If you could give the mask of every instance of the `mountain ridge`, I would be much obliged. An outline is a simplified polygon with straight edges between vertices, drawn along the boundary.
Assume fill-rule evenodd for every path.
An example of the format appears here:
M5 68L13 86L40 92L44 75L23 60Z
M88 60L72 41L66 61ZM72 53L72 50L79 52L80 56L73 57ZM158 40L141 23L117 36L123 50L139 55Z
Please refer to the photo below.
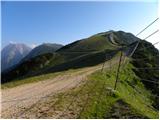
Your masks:
M17 43L15 44L11 43L5 47L1 50L1 70L3 71L10 68L11 67L19 63L19 61L25 57L31 50L31 48L26 45L22 43Z
M62 47L63 47L63 45L54 43L44 43L40 45L39 45L33 49L32 48L32 52L31 50L30 53L21 61L25 61L34 57L47 53L54 53L54 52Z
M30 60L27 60L26 63L23 62L16 67L16 68L6 74L10 73L9 74L9 76L12 76L12 79L15 78L22 76L28 75L29 72L30 74L41 73L38 71L43 71L42 73L42 75L46 68L46 70L54 68L54 66L57 66L61 64L68 64L66 63L73 60L71 59L74 59L78 61L78 58L81 58L81 56L86 56L81 60L83 61L85 66L90 63L88 63L86 64L85 62L88 55L93 54L93 57L96 52L100 52L100 54L103 54L103 51L106 50L106 52L109 51L115 51L119 49L123 46L127 46L128 45L132 42L139 40L139 38L135 37L133 37L134 35L120 31L108 31L110 32L99 33L84 39L78 40L62 47L59 49L54 52L56 53L48 54L48 53L37 56ZM125 39L125 36L127 40L129 39L128 36L131 36L132 39L128 42L125 43L124 37ZM117 44L113 44L111 41L109 36L112 34L113 41ZM100 55L101 57L105 55ZM74 63L78 64L76 61ZM73 66L68 65L71 67ZM18 77L13 77L16 76Z

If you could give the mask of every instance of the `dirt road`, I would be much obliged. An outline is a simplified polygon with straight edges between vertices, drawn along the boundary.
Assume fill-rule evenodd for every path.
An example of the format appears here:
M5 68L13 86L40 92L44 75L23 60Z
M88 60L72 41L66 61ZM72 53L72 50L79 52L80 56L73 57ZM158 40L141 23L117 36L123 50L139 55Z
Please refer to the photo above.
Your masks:
M92 73L99 69L101 69L101 65L97 65L99 66L84 68L76 72L64 74L65 75L60 75L56 77L55 78L37 82L38 83L33 83L21 85L17 87L1 90L2 94L1 106L2 104L1 118L21 118L22 114L24 114L25 111L33 106L38 102L43 99L46 99L51 96L58 93L63 92L69 89L76 87L86 81L86 76L87 76Z

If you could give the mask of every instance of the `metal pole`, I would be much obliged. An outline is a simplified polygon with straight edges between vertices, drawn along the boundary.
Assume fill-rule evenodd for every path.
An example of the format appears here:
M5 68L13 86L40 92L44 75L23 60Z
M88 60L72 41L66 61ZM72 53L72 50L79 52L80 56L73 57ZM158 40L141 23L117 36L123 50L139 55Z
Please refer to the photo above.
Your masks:
M117 71L116 79L114 89L115 91L116 88L119 76L119 72L121 63L122 55L122 50L121 52L119 62L119 63Z
M110 57L110 74L111 72L111 55Z
M106 57L105 55L105 60L102 66L101 72L103 72L104 66L106 61Z
M102 66L101 72L103 72L103 67L104 69L105 61Z

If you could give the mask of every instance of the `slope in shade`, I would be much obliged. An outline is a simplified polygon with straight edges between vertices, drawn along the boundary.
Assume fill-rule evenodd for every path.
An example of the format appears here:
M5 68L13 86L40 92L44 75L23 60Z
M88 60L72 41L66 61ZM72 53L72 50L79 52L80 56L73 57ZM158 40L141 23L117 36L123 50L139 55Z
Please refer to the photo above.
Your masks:
M45 43L43 44L38 46L33 49L22 61L31 59L31 58L47 53L53 53L57 50L59 49L64 45L58 44Z

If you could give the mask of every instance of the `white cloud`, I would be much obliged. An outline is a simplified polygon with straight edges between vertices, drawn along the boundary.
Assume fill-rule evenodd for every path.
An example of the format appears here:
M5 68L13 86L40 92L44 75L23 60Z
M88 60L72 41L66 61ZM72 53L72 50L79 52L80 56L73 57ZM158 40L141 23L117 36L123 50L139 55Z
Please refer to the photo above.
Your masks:
M38 45L36 44L31 44L30 46L32 49L36 47Z
M14 41L9 41L10 44L16 44L16 42Z

